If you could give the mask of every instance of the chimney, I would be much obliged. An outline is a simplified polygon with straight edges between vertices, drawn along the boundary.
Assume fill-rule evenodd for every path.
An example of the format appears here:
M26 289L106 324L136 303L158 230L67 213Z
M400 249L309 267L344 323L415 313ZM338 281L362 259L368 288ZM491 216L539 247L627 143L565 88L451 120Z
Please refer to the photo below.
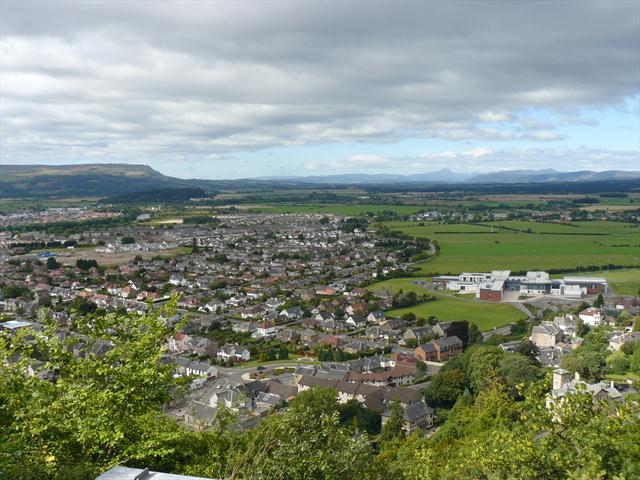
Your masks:
M580 375L576 370L574 377L576 381L579 381L580 379Z
M610 388L613 388L611 389L615 388L615 385L613 380L611 380L610 383Z

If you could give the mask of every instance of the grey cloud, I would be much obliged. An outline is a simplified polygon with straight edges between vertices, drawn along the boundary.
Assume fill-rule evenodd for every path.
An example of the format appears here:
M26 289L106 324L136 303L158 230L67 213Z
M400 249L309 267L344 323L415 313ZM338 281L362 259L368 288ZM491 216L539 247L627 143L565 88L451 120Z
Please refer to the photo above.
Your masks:
M520 112L534 107L581 121L575 112L584 107L615 105L638 92L639 51L638 40L640 5L636 2L476 2L150 2L5 1L1 2L1 88L2 160L21 161L31 158L94 157L139 159L204 156L279 146L348 141L390 141L417 135L456 140L561 140L551 125L529 125Z

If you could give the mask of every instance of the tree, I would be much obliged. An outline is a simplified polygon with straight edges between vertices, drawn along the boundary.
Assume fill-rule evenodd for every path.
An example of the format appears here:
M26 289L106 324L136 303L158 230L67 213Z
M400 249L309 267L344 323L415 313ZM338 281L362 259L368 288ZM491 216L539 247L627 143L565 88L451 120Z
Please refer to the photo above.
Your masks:
M384 443L404 437L403 424L403 410L398 398L393 403L391 409L391 414L388 421L383 425L380 437L380 441Z
M405 340L405 343L406 347L410 348L414 348L417 347L418 343L419 342L415 339L417 338L409 338Z
M626 373L629 368L630 363L623 351L616 351L607 357L606 362L607 370L615 374L622 374Z
M92 268L98 268L98 264L96 260L94 259L77 259L76 262L76 267L82 270L88 270Z
M480 344L483 340L482 334L479 329L475 323L471 323L469 326L468 331L468 345Z
M408 313L404 313L401 318L406 321L409 322L415 321L416 320L416 316L415 313L411 312L406 312Z
M305 479L339 479L352 480L361 479L367 470L371 452L369 444L364 436L354 436L349 430L341 426L339 407L335 391L331 389L315 388L300 393L291 403L289 411L281 415L273 415L264 420L255 431L247 433L250 438L246 448L235 449L236 454L229 463L228 471L224 478L290 480Z
M161 415L163 404L170 398L169 392L180 384L173 378L174 366L161 361L168 336L177 331L167 327L161 315L171 316L175 308L175 299L167 308L141 316L120 316L113 314L98 317L88 316L75 319L75 328L83 337L84 356L76 357L69 353L76 342L76 337L59 338L56 334L57 325L48 316L40 315L39 320L44 326L43 331L22 331L9 344L0 337L0 403L3 407L0 411L0 478L55 478L93 478L110 466L125 462L138 462L151 466L158 465L162 458L176 454L183 430L173 421ZM37 351L45 366L57 378L55 383L39 376L31 377L24 375L31 346ZM112 347L103 355L92 354L92 346L99 341L109 341ZM7 362L12 357L21 359L16 362Z
M422 361L418 360L417 359L416 364L417 377L420 378L425 376L427 371L427 364Z
M192 240L191 245L192 243L192 253L198 253L199 251L198 239L195 237L193 237Z
M604 362L602 355L598 352L579 347L578 349L562 359L561 364L562 368L572 372L576 372L580 374L580 376L587 380L595 381L601 378Z
M11 285L5 285L2 289L2 296L5 298L16 298L29 295L29 289L18 285L9 284Z
M515 352L524 355L530 359L535 361L539 353L539 347L529 340L524 340L515 348Z
M604 300L602 295L600 292L594 302L593 306L597 308L600 308L604 306Z
M533 364L530 358L518 353L506 355L500 360L497 372L504 379L508 386L515 388L518 384L527 384L535 381L539 379L541 375L541 370L537 365Z
M46 268L49 270L55 270L59 268L61 266L60 265L55 258L56 257L49 257L47 260L46 264Z
M278 358L281 360L285 360L289 359L289 352L286 347L281 347L279 350Z
M435 407L443 407L447 408L452 406L456 401L459 396L463 393L466 385L466 381L464 373L456 368L451 369L443 369L434 376L429 386L425 392L425 397L428 404Z
M354 425L359 429L361 429L372 435L376 435L380 433L381 429L381 419L380 415L368 409L358 400L353 399L339 406L340 418L341 424L346 427Z
M95 312L98 306L93 302L90 301L83 297L77 296L71 304L71 309L76 311L82 314L90 314Z
M632 373L639 374L640 376L640 348L636 347L634 353L629 357L630 370Z

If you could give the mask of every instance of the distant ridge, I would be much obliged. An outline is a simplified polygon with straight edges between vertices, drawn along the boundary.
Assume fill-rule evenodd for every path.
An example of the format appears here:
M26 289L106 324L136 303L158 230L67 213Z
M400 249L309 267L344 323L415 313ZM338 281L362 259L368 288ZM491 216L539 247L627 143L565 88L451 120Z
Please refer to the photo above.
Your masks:
M445 169L426 173L403 175L379 174L352 174L313 176L277 177L260 177L256 180L273 181L293 181L302 183L325 184L374 184L397 183L463 183L474 184L497 183L533 183L566 182L606 181L615 180L631 180L640 178L640 172L614 170L598 172L592 171L586 171L560 172L553 169L533 170L505 170L485 174L473 173L460 173Z
M267 190L273 188L290 189L301 188L345 188L351 185L379 191L398 191L419 189L485 191L491 190L491 185L501 185L500 191L523 192L532 191L529 185L540 185L539 191L572 192L634 190L640 188L640 171L634 172L614 170L600 172L590 171L559 172L553 169L500 171L487 174L455 172L447 169L424 173L407 175L387 174L352 174L309 176L287 176L252 178L228 180L181 179L164 175L147 165L117 164L82 164L78 165L0 165L0 197L31 198L80 196L85 197L114 197L154 190L197 187L208 193L223 190L246 189Z
M80 165L0 165L0 196L11 197L29 197L96 196L100 197L121 195L158 188L175 188L183 186L192 186L188 181L166 176L146 165L114 164L84 164Z

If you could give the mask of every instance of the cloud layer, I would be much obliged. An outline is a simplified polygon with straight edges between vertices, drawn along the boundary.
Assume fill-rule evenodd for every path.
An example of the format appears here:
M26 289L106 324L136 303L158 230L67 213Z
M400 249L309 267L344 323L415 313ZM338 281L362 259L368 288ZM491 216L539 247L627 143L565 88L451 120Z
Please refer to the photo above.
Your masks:
M639 93L639 4L634 1L554 2L228 2L26 2L2 1L0 103L2 161L9 163L62 162L68 161L203 162L267 148L347 142L384 143L410 138L498 142L561 142L566 136L552 124L539 123L534 112L549 112L575 125L590 121L580 115L584 109L614 106ZM385 159L370 155L350 160L357 165L381 165Z

